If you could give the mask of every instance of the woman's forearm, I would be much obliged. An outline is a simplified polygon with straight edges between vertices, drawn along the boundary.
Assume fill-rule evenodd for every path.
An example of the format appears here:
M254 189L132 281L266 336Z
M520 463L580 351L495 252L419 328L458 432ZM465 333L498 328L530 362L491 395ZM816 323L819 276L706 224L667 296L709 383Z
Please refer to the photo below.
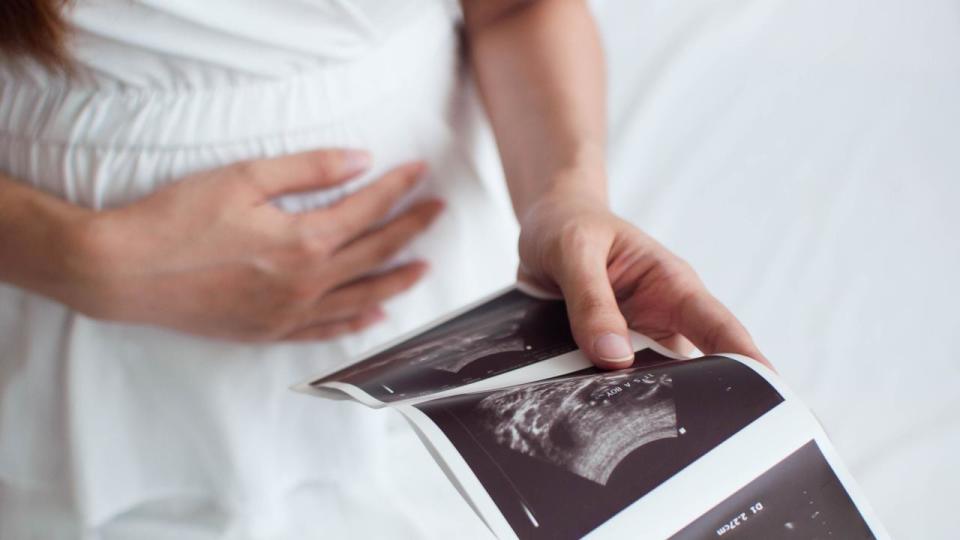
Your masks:
M692 343L706 353L735 352L762 359L751 337L733 315L705 288L692 268L643 232L611 213L607 204L605 160L605 72L598 33L585 0L462 0L471 54L480 89L495 132L513 202L520 223L518 280L564 294L573 334L579 346L598 366L614 368L629 366L635 357L628 335L629 327L682 352Z
M32 188L22 185L0 174L0 281L37 292L63 301L67 283L73 279L72 275L77 269L77 248L78 228L91 211L70 204Z
M519 218L542 195L560 193L606 204L605 157L605 67L598 33L586 3L581 0L464 0L465 23L472 61L482 96L493 126L515 209Z

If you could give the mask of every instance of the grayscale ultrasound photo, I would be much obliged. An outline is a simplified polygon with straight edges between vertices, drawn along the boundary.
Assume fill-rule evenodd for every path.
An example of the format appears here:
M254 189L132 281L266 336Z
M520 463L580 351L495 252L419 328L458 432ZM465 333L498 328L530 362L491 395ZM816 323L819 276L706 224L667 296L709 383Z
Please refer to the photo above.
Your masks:
M638 372L609 372L584 375L561 381L527 385L495 393L483 399L476 407L476 414L484 420L483 428L493 435L498 444L528 456L544 460L598 484L605 485L616 466L634 450L652 441L677 436L676 410L671 391L672 381L668 373L657 375Z
M415 406L440 428L462 456L520 539L580 538L783 401L783 397L756 372L733 359L716 356L678 362L648 349L637 353L633 368L616 371L586 370L548 380L491 391L432 400Z
M875 538L849 495L827 462L815 441L811 441L673 536L670 540L703 540L719 538L726 540L767 540L775 538L803 540L866 540Z
M336 380L353 384L381 402L392 402L426 395L469 384L569 352L577 348L570 331L564 301L536 299L517 290L511 290L461 315L347 368L311 383L315 385Z

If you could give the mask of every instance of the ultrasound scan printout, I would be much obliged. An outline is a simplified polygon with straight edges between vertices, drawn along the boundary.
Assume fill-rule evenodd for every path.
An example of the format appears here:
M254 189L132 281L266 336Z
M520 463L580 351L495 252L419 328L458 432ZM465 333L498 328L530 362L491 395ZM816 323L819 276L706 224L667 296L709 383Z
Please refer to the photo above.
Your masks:
M871 540L875 537L851 498L814 441L810 441L785 459L673 536L670 540L703 540L719 538L726 540L765 540L777 538L792 539L816 539Z
M340 371L309 383L315 387L330 382L348 383L361 389L373 398L386 403L419 397L459 387L572 351L577 348L570 331L564 301L538 299L513 289L450 320Z
M889 538L843 467L818 422L771 370L751 359L736 355L716 355L690 359L680 357L645 336L631 334L636 356L632 367L613 371L598 370L575 346L564 301L540 299L514 288L466 308L391 344L342 370L298 384L294 389L331 399L353 399L374 408L388 406L404 415L448 477L495 535L502 538L537 539L600 538L649 537L653 538L754 540L772 538L819 540Z
M585 370L552 379L492 391L436 399L414 405L441 429L468 465L519 538L579 538L613 516L783 401L782 396L759 374L739 362L722 356L679 362L648 349L637 352L634 367L617 371Z

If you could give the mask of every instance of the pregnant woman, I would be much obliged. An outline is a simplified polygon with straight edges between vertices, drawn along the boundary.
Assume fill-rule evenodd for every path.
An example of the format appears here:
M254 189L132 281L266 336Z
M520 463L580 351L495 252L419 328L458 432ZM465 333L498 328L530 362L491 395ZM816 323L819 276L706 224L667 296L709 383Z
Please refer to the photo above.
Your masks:
M578 346L602 368L629 366L628 326L675 347L759 355L748 334L681 260L607 209L604 158L604 72L599 40L584 0L463 0L462 5L434 0L282 0L268 3L251 0L8 0L0 8L0 431L0 538L158 538L167 522L186 528L171 537L188 538L192 528L238 538L428 534L445 519L442 501L411 510L389 503L379 490L384 476L400 467L384 417L348 404L307 399L289 392L288 385L339 366L366 349L519 278L565 296Z

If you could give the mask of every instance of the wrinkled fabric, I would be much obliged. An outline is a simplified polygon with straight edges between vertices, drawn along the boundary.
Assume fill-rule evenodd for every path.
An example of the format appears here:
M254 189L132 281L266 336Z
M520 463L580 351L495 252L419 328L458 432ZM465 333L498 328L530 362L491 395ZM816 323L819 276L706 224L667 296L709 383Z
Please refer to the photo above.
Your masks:
M329 1L260 3L252 1L80 1L70 12L77 76L70 81L28 65L0 67L0 170L18 180L82 206L101 210L128 204L186 174L243 160L331 146L369 148L376 162L371 173L334 190L284 197L276 202L291 213L330 204L403 161L425 158L430 171L424 185L403 204L431 194L448 203L443 216L397 260L427 259L432 271L412 291L386 304L387 321L362 333L323 343L249 345L210 340L153 327L99 322L27 291L0 285L0 538L162 538L165 522L182 524L173 537L208 534L238 538L436 536L451 533L483 535L484 530L413 437L392 413L371 411L349 402L331 402L294 394L288 386L343 364L368 349L513 281L516 228L480 110L464 76L456 31L457 13L446 4L427 1L398 3Z

